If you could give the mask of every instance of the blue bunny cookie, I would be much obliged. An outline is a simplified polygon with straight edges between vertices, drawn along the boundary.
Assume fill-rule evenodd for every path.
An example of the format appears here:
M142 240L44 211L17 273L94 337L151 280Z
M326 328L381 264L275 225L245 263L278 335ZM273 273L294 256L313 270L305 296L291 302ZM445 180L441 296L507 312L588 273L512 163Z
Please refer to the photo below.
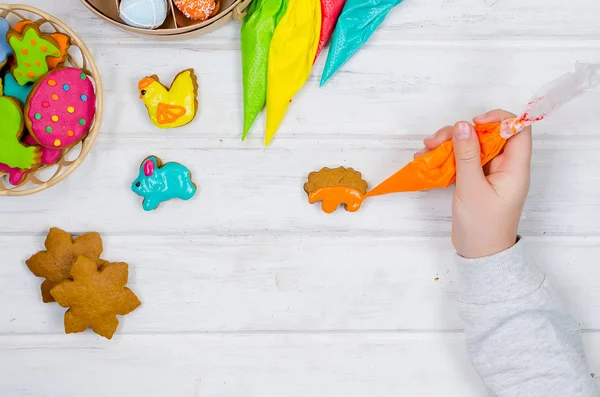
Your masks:
M161 160L155 156L149 156L141 164L138 177L132 184L131 188L133 192L144 198L142 207L146 211L150 211L155 209L163 202L174 198L178 198L184 200L189 200L194 196L197 190L196 186L192 181L192 175L189 169L178 163L170 162L163 165Z
M7 34L10 29L10 25L6 19L0 17L0 68L3 67L6 63L9 55L13 54L13 49L8 43L7 38Z

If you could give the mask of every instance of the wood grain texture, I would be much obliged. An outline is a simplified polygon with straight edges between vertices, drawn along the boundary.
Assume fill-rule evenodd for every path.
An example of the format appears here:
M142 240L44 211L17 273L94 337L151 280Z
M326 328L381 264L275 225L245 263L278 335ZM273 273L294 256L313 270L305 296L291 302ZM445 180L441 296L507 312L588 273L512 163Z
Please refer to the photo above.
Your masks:
M598 39L597 20L594 13L598 3L594 0L574 0L569 2L567 7L562 0L531 1L527 2L517 0L418 0L406 1L393 11L383 26L374 36L373 46L401 41L428 40L440 40L449 41L458 39L475 40L505 38L512 38L541 41L548 41L576 39ZM76 0L29 0L27 4L35 7L47 9L70 25L77 28L80 35L88 41L103 42L107 40L154 43L151 39L131 35L98 19ZM233 24L207 36L184 42L202 45L238 37L239 25ZM19 3L14 0L8 0L7 3Z
M202 335L196 334L115 336L114 344L88 335L83 337L47 336L23 336L0 339L0 371L14 375L4 378L0 386L1 394L13 397L48 395L48 383L40 380L52 379L52 384L60 385L60 395L97 397L114 396L144 396L153 397L176 396L191 397L214 396L222 397L237 396L255 397L288 395L307 397L318 395L360 397L371 395L386 397L398 396L399 392L413 396L431 397L452 395L466 397L482 397L486 392L468 361L462 336L458 334L348 334L333 333L329 334L278 334ZM600 334L583 334L588 352L600 349ZM600 370L600 362L594 357L590 361L591 370ZM78 368L76 377L68 370Z
M373 187L410 160L424 138L443 126L498 106L518 112L539 86L572 68L574 62L600 62L599 3L595 0L545 0L407 0L393 12L369 42L324 89L317 88L327 53L321 56L306 87L298 94L271 148L263 148L264 118L259 118L247 142L239 142L242 124L239 25L234 23L206 37L163 44L128 34L97 19L76 0L28 0L27 4L44 9L69 24L88 45L101 71L105 88L105 119L96 145L82 166L63 183L35 196L0 199L0 396L155 397L173 396L264 397L345 396L481 396L485 392L468 361L455 302L460 287L449 242L451 189L374 198L354 215L341 210L329 216L309 204L302 187L308 173L324 166L354 166ZM544 270L584 331L591 372L600 372L600 279L596 263L600 253L600 197L598 115L599 92L593 92L535 127L531 192L520 225L529 253ZM130 262L130 285L144 304L122 321L114 340L106 341L93 334L62 335L62 307L40 303L38 278L29 273L23 261L42 247L45 234L52 225L76 233L99 230L105 239L104 259ZM138 79L155 72L167 85L180 70L194 66L200 82L200 112L195 122L184 128L162 132L151 125L136 89ZM151 153L191 168L200 193L190 202L171 201L150 214L141 211L141 199L129 191L141 160Z
M5 201L0 208L0 215L6 219L2 232L20 234L39 233L55 224L75 232L93 229L105 234L111 233L132 235L201 234L251 235L255 233L361 235L448 236L451 224L451 189L389 196L370 199L359 212L350 214L341 209L329 216L321 212L318 205L310 205L303 189L308 173L324 166L350 165L363 173L363 177L373 186L392 174L412 158L419 142L399 140L371 140L351 141L338 139L318 140L290 139L265 150L260 143L242 145L235 140L211 143L196 137L125 138L104 136L74 175L56 187L38 195ZM600 160L597 155L597 144L590 146L536 141L532 172L532 187L523 216L521 233L525 235L598 235L597 225L600 221L598 190ZM199 194L187 203L176 200L163 204L156 212L146 213L141 210L141 199L130 191L131 184L137 176L140 162L151 153L157 155L165 161L177 161L190 168L199 187ZM25 212L32 216L19 216Z
M104 238L105 251L102 257L111 261L127 261L130 265L130 287L142 300L143 306L127 317L120 330L121 334L139 333L269 331L397 331L455 331L463 329L455 305L460 283L452 259L452 248L449 239L370 237L304 236L275 236L266 234L249 237L141 236L113 236ZM60 334L63 328L62 315L65 310L55 304L42 304L39 292L40 280L27 271L24 260L42 246L41 237L5 237L0 240L0 252L5 253L0 271L0 288L6 300L0 307L0 335L43 333ZM600 329L597 313L600 309L600 280L596 277L595 258L600 256L599 238L562 241L537 238L525 242L531 255L555 285L583 329Z

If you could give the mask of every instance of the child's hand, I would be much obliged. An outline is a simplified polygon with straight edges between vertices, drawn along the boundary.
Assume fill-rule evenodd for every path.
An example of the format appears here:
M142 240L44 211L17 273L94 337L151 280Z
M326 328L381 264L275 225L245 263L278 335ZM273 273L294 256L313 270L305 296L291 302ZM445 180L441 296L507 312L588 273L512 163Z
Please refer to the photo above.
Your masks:
M424 141L426 148L417 153L415 157L434 149L447 140L453 139L457 173L457 178L452 211L452 241L458 254L467 258L477 258L498 253L513 246L516 242L518 225L529 187L532 145L531 128L527 128L509 140L501 153L482 169L480 159L480 145L472 125L466 122L459 122L454 127L446 126ZM497 122L517 116L504 110L494 110L473 119L475 124Z

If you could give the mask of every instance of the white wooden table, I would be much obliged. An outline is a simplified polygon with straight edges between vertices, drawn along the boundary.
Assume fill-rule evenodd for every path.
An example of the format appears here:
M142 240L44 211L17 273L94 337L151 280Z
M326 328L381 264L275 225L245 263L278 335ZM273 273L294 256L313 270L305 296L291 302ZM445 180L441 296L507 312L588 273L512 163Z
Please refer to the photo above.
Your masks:
M373 186L410 160L424 137L442 126L498 106L518 112L539 86L571 68L575 61L600 62L600 3L596 0L407 0L395 10L365 48L323 89L317 88L326 54L321 57L307 86L298 94L271 148L262 147L264 118L259 120L246 143L240 142L241 100L239 27L234 23L209 36L181 42L161 43L132 36L95 18L76 0L27 0L28 4L42 8L67 22L88 44L99 66L105 86L106 107L102 131L88 159L72 176L54 188L30 197L0 199L0 396L112 397L231 396L249 397L482 396L485 391L469 363L455 303L458 285L449 242L451 190L389 196L370 201L355 215L341 211L329 216L309 204L302 187L308 172L327 166L349 165L361 171ZM599 91L569 106L535 128L532 188L520 227L529 249L551 278L582 327L592 372L600 372L600 195ZM40 248L51 225L76 233L98 231L104 236L105 259L130 263L130 285L144 305L124 319L112 342L90 333L64 335L62 307L41 304L38 279L28 272L23 261ZM200 114L188 128L160 132L151 125L136 89L139 78L156 73L167 83L182 69L195 67L200 81ZM129 187L142 159L151 153L189 166L201 190L191 202L172 201L147 214Z

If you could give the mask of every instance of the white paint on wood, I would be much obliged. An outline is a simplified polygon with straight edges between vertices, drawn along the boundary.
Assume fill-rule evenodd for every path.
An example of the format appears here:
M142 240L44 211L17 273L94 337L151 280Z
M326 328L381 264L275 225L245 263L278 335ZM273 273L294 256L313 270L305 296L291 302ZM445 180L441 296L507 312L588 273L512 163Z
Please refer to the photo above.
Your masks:
M483 389L468 362L455 303L458 285L449 239L451 190L373 198L355 215L340 210L329 217L307 202L302 186L308 173L323 166L352 165L373 186L408 162L422 139L438 128L497 106L517 112L539 86L571 68L575 61L600 62L599 3L595 0L547 1L495 0L407 0L396 9L368 43L324 89L317 88L326 53L320 59L308 84L295 99L273 146L263 149L264 119L259 118L247 143L239 142L241 115L239 26L234 23L206 37L164 44L128 34L97 19L76 0L30 0L26 3L46 10L68 23L89 44L105 83L106 115L98 142L84 165L63 183L35 196L0 200L0 396L139 396L290 396L482 396ZM531 191L520 227L531 255L547 273L584 331L592 372L599 372L600 289L597 265L600 243L598 103L600 93L595 91L536 127ZM45 232L54 225L75 233L96 230L104 235L106 259L130 262L131 287L143 301L142 307L123 320L113 342L91 334L62 335L62 307L40 303L39 280L28 272L23 261L42 247ZM167 85L180 69L195 67L200 81L200 115L189 127L161 132L151 125L136 91L137 80L155 72ZM191 202L168 202L153 214L141 211L140 199L128 190L141 160L149 154L186 164L193 172L201 191Z

